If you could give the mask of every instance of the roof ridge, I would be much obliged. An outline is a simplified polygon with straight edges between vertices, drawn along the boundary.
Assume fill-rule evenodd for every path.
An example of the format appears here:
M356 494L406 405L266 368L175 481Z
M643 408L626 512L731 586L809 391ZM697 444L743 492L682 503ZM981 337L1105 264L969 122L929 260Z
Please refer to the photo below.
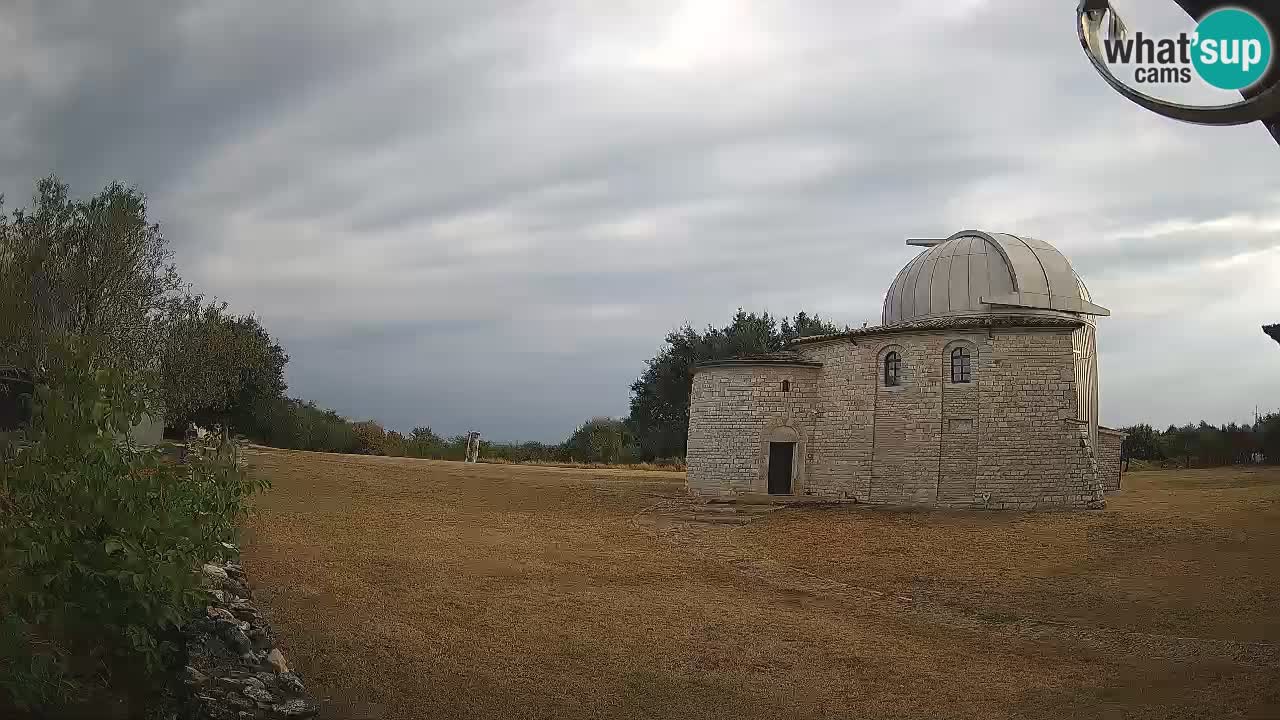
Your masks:
M1010 313L1006 314L985 314L932 316L895 323L859 328L833 333L797 338L788 342L787 347L823 341L901 332L990 327L1078 327L1087 324L1085 320L1051 315Z

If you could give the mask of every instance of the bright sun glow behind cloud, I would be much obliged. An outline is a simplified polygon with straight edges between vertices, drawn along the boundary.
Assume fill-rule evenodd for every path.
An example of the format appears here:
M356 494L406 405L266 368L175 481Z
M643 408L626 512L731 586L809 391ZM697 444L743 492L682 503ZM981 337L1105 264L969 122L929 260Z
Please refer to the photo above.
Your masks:
M580 38L570 64L589 69L605 71L693 72L758 63L776 49L776 42L759 16L757 9L743 0L686 0L665 7L656 2L641 22L630 22L622 18L625 12L608 13L602 22L590 22L593 29Z

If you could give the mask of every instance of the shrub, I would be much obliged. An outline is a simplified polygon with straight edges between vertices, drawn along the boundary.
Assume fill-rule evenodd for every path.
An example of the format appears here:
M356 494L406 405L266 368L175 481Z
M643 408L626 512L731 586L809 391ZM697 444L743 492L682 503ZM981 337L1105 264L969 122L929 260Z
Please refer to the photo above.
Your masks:
M355 438L355 453L375 455L384 454L387 444L387 435L383 426L374 421L363 421L352 424L352 428Z
M604 417L597 417L584 422L573 434L566 443L573 460L582 462L612 464L624 461L624 448L631 444L631 438L625 424L622 420ZM631 453L633 459L638 459L639 451Z
M68 354L68 361L54 364L53 374L37 384L34 420L23 443L4 440L7 460L0 469L0 684L0 700L42 712L106 695L141 698L163 685L156 680L176 657L175 632L201 603L199 568L204 562L225 557L248 496L266 484L247 479L228 452L199 453L183 465L167 461L159 451L130 447L125 432L146 408L128 390L124 374L91 368L86 354Z

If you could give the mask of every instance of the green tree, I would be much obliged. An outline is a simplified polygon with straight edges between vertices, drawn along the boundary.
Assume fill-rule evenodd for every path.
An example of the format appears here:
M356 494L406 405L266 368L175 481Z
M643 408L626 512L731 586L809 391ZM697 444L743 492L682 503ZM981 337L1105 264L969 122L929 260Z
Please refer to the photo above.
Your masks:
M1149 461L1160 460L1163 456L1158 433L1148 424L1140 424L1121 429L1126 435L1123 445L1124 457Z
M1182 427L1171 425L1165 430L1161 437L1162 452L1165 457L1174 460L1180 460L1185 468L1190 468L1192 455L1195 455L1197 435L1196 426L1189 424Z
M780 350L788 342L797 338L840 331L844 329L824 321L817 315L797 314L794 319L783 318L781 326L769 313L747 313L740 308L725 328L708 327L700 332L687 325L669 334L664 347L648 361L646 370L631 386L630 414L627 422L642 458L684 457L687 443L689 398L695 366L699 363L747 353L760 353Z
M210 427L216 426L253 436L263 435L267 430L260 425L265 402L282 398L285 390L284 369L289 357L255 317L229 315L226 303L205 303L202 297L189 295L171 300L167 305L163 320L166 340L161 358L163 403L167 425L183 429L189 423Z
M1255 430L1258 436L1258 446L1268 464L1280 464L1280 413L1272 413L1260 419Z
M375 455L384 454L387 444L387 434L383 426L374 421L362 421L351 424L355 437L355 453Z
M14 210L11 221L0 222L0 364L10 363L42 375L50 358L45 353L48 338L59 336L75 337L97 364L118 369L135 389L154 388L143 376L155 367L153 360L159 353L164 337L157 324L159 314L182 285L160 227L148 220L145 196L135 188L115 182L87 199L72 199L68 185L51 176L37 182L31 208Z
M580 462L603 463L613 464L622 461L625 449L631 442L630 434L623 420L605 417L596 417L585 422L576 429L566 444L572 459Z

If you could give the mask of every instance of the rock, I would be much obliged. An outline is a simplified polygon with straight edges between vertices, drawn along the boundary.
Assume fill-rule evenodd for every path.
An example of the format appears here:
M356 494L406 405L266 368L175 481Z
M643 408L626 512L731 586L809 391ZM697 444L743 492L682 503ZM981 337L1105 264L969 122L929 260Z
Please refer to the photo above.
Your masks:
M287 673L289 670L286 660L282 652L277 647L268 654L266 661L277 674Z
M292 672L284 672L275 677L280 687L287 692L294 694L300 695L305 692L305 687L298 675Z
M265 689L265 685L260 679L252 675L240 676L230 675L217 678L216 685L234 693L238 693L242 692L247 688Z
M247 622L254 622L259 619L259 615L255 609L251 607L246 606L242 607L233 607L230 612L234 617Z
M199 655L207 655L213 657L223 657L234 654L228 648L225 642L219 637L213 634L205 635L204 641L199 649Z
M264 689L257 687L250 686L243 689L243 694L256 702L267 704L275 703L277 699L272 693Z
M236 618L231 611L221 607L207 606L206 610L207 618L214 620L223 619L225 620L236 621Z
M286 718L309 718L314 716L318 713L319 709L314 703L306 699L299 698L275 705L272 709L275 714L279 717Z
M229 578L224 578L221 582L221 588L227 595L242 598L250 598L251 594L246 586L236 581Z
M206 717L212 720L239 720L241 715L232 708L226 707L226 703L220 699L206 703L204 709L205 715L202 717Z
M233 624L225 627L220 633L220 637L232 653L242 656L252 652L252 645L246 634L237 626Z
M226 704L245 709L256 709L256 703L247 696L239 694L228 694L225 699ZM245 688L246 692L257 689L253 688Z
M251 602L252 594L242 567L238 562L208 564L201 566L201 580L209 594L204 609L190 618L183 629L185 650L191 664L184 667L181 678L188 689L190 717L205 720L285 720L289 718L314 718L319 712L319 706L308 697L302 679L290 670L283 652L275 646L268 621Z
M197 688L204 686L208 682L208 677L191 666L186 666L184 670L184 682L188 687Z
M252 628L247 634L252 644L254 650L265 651L269 651L272 647L272 641L268 633L264 630L260 628Z

